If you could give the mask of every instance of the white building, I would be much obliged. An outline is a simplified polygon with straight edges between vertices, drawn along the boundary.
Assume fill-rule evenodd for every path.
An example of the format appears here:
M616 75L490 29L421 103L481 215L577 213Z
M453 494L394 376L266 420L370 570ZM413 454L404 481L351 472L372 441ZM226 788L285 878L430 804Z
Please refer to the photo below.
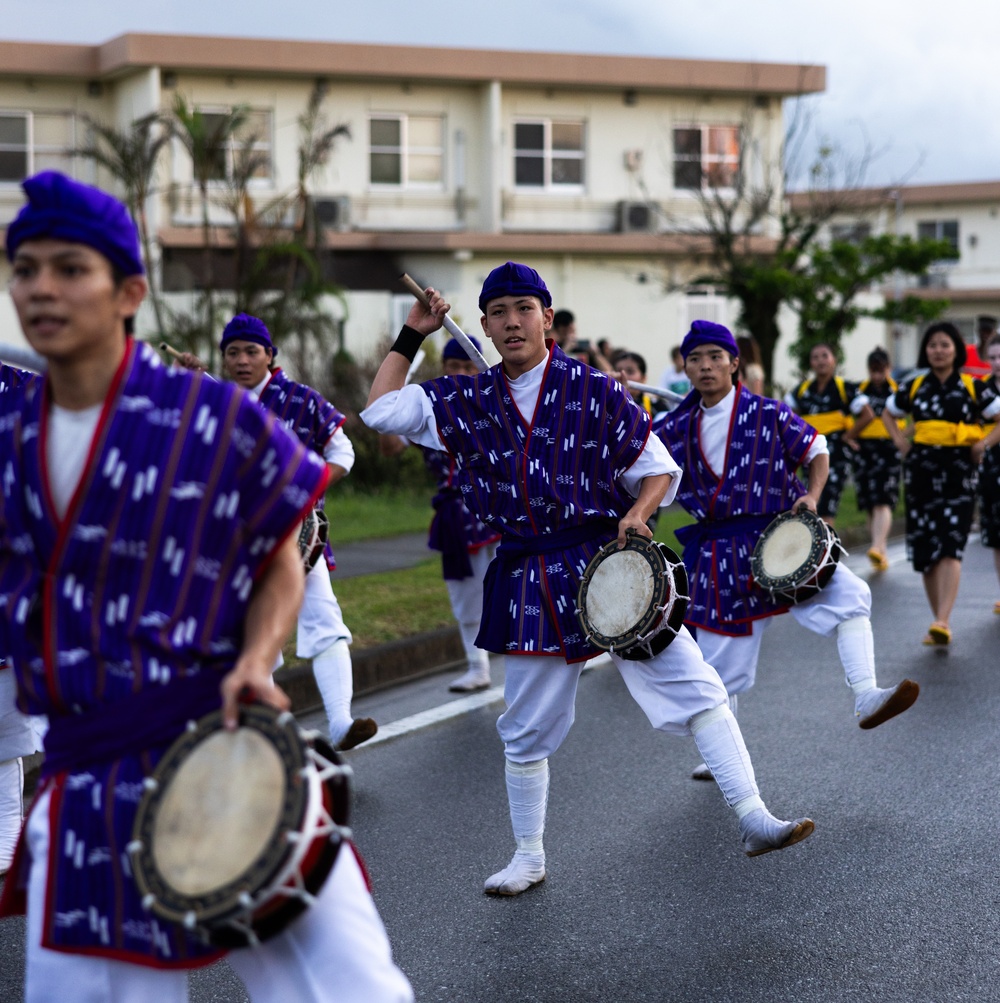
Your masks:
M848 194L856 214L832 221L823 238L892 234L950 240L959 257L936 264L923 279L890 280L867 295L876 304L905 294L924 298L947 299L950 303L941 319L956 323L968 344L975 344L978 317L1000 317L1000 181L856 189ZM856 377L864 372L866 354L878 343L890 351L895 365L914 366L922 330L906 326L894 331L893 326L866 319L845 342L845 371ZM804 196L792 195L792 205Z
M817 66L129 34L95 46L0 42L0 227L10 220L21 204L20 178L45 167L59 167L80 178L113 187L111 180L71 151L84 143L88 117L123 128L147 113L169 113L177 96L206 113L247 105L262 165L252 185L262 203L295 186L300 117L318 80L324 84L327 121L349 125L351 138L339 143L327 167L309 180L327 222L326 241L332 252L332 276L346 291L345 346L360 357L395 330L410 301L395 281L403 270L445 291L461 324L478 330L477 293L488 270L510 257L538 268L552 290L555 306L574 310L580 337L607 339L645 354L654 379L695 316L732 321L731 305L690 285L707 270L697 242L685 235L701 218L696 189L707 183L724 189L738 161L740 128L746 128L756 162L768 165L780 185L784 99L823 90L826 70ZM176 299L198 285L203 230L190 160L176 141L161 158L158 192L146 209L159 247L164 288ZM8 300L0 303L0 343L19 341ZM140 316L139 333L149 329L149 317ZM214 208L214 221L225 225L225 214ZM233 166L219 162L219 179Z

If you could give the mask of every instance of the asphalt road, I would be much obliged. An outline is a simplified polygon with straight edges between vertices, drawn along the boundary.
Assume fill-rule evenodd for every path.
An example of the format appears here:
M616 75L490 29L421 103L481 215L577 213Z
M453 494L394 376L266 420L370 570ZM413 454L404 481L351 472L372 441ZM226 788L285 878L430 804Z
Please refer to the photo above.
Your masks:
M693 742L654 733L612 667L596 667L581 679L574 730L554 760L546 839L548 879L518 899L492 899L481 894L483 878L506 863L512 850L503 785L502 750L494 728L498 693L455 702L440 676L356 702L356 712L373 713L392 738L349 753L356 780L354 827L397 958L422 1001L575 1003L579 1001L761 1001L1000 1001L996 843L1000 820L997 777L1000 621L990 610L999 593L989 553L971 543L953 627L957 639L946 653L919 644L930 618L919 579L898 557L891 571L872 581L877 661L883 686L907 675L921 683L921 698L909 713L870 733L858 730L832 639L816 638L784 616L765 639L757 687L740 704L740 720L768 806L787 817L808 813L816 822L816 835L798 846L751 860L739 853L736 820L713 785L687 779L698 758ZM18 999L23 950L21 921L0 923L0 999ZM192 978L193 1001L246 999L223 963Z

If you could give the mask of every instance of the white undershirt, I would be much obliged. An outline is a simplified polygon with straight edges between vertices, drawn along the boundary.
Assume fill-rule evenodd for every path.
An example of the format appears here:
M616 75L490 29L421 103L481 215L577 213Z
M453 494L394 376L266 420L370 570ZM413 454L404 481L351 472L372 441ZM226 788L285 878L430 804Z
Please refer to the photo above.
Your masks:
M725 465L731 419L736 400L735 386L722 400L712 407L707 407L701 402L700 442L701 450L713 473L718 477L722 475ZM818 434L812 443L802 465L808 465L814 457L829 452L825 435Z
M46 447L46 461L49 485L52 499L58 518L63 518L81 478L103 405L103 401L83 410L70 410L53 404L50 409Z
M384 434L400 434L416 444L442 451L447 448L440 437L430 399L421 386L411 384L385 394L360 413L361 418L371 429ZM644 478L659 474L671 474L672 482L660 507L668 505L676 495L682 471L657 436L650 435L640 456L622 476L620 485L633 497L637 497ZM547 355L537 366L513 380L508 380L514 402L526 423L531 423L549 359Z
M355 463L355 452L352 444L341 426L334 433L325 445L322 455L327 463L339 466L349 473ZM259 384L247 391L250 395L259 400L260 395L271 378L270 372Z

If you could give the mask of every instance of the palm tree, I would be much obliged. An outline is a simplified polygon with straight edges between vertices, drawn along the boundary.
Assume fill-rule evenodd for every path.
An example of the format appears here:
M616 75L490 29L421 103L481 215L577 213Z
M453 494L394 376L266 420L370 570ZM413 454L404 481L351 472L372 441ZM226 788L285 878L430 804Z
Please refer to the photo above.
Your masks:
M158 162L161 152L171 137L171 126L155 112L134 120L126 130L120 130L97 121L89 116L84 116L88 129L87 144L73 152L92 160L111 175L124 189L126 203L137 224L147 266L151 301L154 312L158 335L161 339L165 332L163 313L157 274L152 254L152 239L149 228L147 206L149 199L156 192L155 183Z
M229 146L250 117L247 105L240 105L221 113L204 114L200 109L188 105L182 95L176 95L173 112L177 125L176 134L185 147L191 159L194 178L200 196L203 238L203 245L204 333L209 345L210 365L214 364L216 324L214 289L215 283L213 250L211 245L210 202L209 191L213 182L228 179L227 156Z

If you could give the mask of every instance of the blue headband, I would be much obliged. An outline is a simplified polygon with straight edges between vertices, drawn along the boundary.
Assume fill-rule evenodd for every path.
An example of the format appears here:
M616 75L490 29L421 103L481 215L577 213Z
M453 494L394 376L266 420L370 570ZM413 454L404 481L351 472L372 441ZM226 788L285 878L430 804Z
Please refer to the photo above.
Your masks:
M52 239L89 246L106 257L117 271L126 276L145 274L136 227L126 207L114 197L101 190L75 181L58 172L45 170L21 182L28 201L7 229L6 246L8 258L12 261L20 245L26 241Z
M696 320L691 324L691 328L681 344L681 354L685 360L695 348L705 345L716 345L735 357L739 357L739 349L732 333L725 326L706 320Z
M540 299L544 307L552 307L552 296L537 271L525 265L509 261L490 272L484 283L479 299L479 307L484 313L488 301L506 296L534 296Z
M268 330L263 321L251 315L241 313L233 317L224 328L220 343L220 350L224 350L231 341L239 340L258 344L269 350L276 356L278 351L273 344Z
M458 359L466 361L470 358L468 354L457 339L451 338L445 345L442 351L442 360L447 359ZM476 337L469 335L469 339L478 351L482 352L481 344Z

